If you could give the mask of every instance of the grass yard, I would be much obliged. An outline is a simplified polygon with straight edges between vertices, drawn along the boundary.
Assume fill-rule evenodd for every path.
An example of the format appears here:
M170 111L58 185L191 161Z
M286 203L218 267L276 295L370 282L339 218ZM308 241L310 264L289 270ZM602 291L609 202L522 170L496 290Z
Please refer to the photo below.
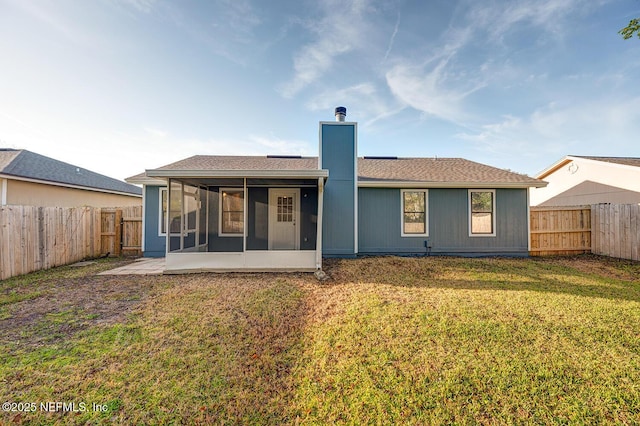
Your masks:
M547 259L371 258L326 261L326 270L333 279L319 284L311 274L209 274L147 277L94 275L116 265L108 260L83 268L60 268L0 282L0 401L15 403L0 414L0 423L33 424L283 424L640 424L640 264L591 256Z

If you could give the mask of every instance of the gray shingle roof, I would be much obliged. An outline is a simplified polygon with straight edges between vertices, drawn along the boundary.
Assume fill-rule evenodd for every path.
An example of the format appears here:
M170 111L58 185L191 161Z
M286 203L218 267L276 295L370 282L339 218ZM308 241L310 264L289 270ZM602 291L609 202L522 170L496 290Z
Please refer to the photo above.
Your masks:
M53 183L66 184L95 189L139 195L142 193L140 188L130 184L85 169L26 150L20 150L4 148L0 148L0 174L45 181Z
M541 182L531 177L513 172L460 158L406 158L390 159L358 158L359 181L394 181L417 182L435 182L439 183L454 182L479 183L508 183L537 184Z
M391 159L371 158L358 158L358 178L360 183L369 182L399 182L452 183L452 182L486 184L512 184L526 186L540 186L542 181L517 173L497 168L460 158L395 158ZM318 157L287 158L259 156L215 156L197 155L159 168L156 170L191 170L195 171L208 170L312 170L318 167ZM145 173L127 178L132 181L146 177Z
M611 157L589 156L581 156L571 155L571 157L574 157L587 159L606 162L618 164L631 166L640 167L640 158L634 157Z
M318 157L286 157L250 156L221 156L198 155L158 168L158 170L310 170L318 168Z

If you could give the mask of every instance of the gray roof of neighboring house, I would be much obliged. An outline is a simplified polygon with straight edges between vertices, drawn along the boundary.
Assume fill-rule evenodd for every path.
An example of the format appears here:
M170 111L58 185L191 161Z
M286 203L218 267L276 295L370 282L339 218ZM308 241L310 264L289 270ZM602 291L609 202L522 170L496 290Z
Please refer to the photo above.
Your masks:
M485 184L512 184L526 186L542 186L544 182L525 175L497 168L460 158L406 158L384 157L358 157L358 179L360 183L371 182L403 182L448 183L452 182ZM190 170L194 171L209 170L313 170L318 168L318 157L255 156L218 156L196 155L161 167L155 170ZM126 179L133 182L146 178L146 172Z
M0 174L49 182L56 184L72 185L92 189L136 195L142 195L141 188L85 169L26 150L0 148Z
M605 162L631 166L640 167L640 158L634 157L612 157L590 156L584 156L570 155L570 157L574 157Z

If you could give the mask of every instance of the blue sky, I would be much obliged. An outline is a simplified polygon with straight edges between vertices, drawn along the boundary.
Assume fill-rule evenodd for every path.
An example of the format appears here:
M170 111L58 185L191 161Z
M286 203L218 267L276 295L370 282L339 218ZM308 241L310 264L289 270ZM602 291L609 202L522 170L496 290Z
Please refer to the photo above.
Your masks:
M122 0L0 0L0 146L27 149L121 179L196 154L284 154L317 155L318 121L332 121L334 106L347 106L347 120L359 122L359 155L376 155L460 157L532 175L566 155L640 156L640 39L623 40L616 32L640 13L640 0L433 1L286 1L230 0L208 1Z

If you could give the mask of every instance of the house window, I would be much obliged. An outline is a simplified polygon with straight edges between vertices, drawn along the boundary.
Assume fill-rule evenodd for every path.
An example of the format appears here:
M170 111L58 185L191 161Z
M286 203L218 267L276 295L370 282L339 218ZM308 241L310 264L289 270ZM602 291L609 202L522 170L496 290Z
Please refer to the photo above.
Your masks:
M294 222L293 217L294 213L293 208L293 197L289 196L277 196L277 222Z
M242 235L244 228L244 193L243 189L220 189L220 216L219 235L224 236L233 236Z
M401 236L427 236L428 232L428 217L427 190L401 190L401 213L402 223Z
M159 235L166 235L166 229L168 208L167 203L167 188L160 188L160 200L161 198L159 213ZM172 204L170 213L171 221L171 234L179 235L180 231L180 205L179 200L174 197L171 203Z
M470 209L469 222L470 236L495 236L495 190L469 190L469 203Z

